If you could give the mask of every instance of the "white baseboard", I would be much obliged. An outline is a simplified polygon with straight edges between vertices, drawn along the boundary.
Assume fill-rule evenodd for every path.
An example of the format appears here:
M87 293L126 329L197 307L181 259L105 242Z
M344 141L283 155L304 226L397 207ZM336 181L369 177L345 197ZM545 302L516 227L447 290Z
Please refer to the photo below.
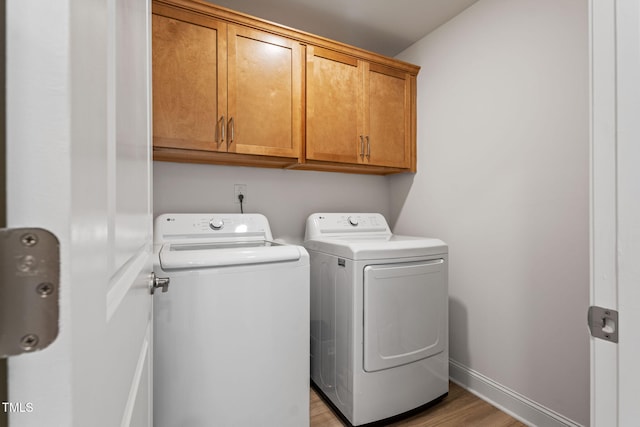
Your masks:
M450 372L450 379L457 384L525 424L529 426L560 427L582 427L581 425L537 403L514 391L467 367L450 358L449 362Z

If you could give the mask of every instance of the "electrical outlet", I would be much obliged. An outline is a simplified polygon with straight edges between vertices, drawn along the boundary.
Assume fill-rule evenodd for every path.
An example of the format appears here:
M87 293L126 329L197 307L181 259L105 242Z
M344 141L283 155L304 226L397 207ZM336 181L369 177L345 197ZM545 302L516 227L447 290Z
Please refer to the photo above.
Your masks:
M247 200L247 185L245 184L234 184L234 201L235 205L240 203L238 195L242 194L243 196L243 204L246 204Z

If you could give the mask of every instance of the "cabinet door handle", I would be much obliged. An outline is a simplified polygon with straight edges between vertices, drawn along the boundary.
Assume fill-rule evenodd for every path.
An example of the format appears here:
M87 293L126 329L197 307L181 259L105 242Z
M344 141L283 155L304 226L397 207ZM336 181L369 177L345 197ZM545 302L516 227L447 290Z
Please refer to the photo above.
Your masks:
M224 114L218 121L216 127L216 141L219 148L220 144L220 143L224 142L225 138L224 119ZM221 136L220 140L219 137L219 131L221 135Z
M370 139L368 135L364 138L366 138L367 144L367 152L366 156L368 160L370 160L371 148Z
M235 138L235 128L234 119L232 116L229 120L229 144L233 143Z
M362 135L360 135L360 155L361 159L364 159L364 136Z

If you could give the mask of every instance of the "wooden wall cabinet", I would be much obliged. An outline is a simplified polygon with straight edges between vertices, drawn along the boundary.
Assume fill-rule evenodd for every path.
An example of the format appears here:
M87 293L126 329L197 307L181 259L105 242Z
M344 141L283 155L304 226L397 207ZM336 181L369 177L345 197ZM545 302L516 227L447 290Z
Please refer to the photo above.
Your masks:
M218 118L226 115L227 93L226 66L227 23L155 5L152 17L153 111L153 127L154 147L215 151L226 151L226 145L221 145L221 127Z
M210 159L226 163L230 156L217 156L212 153L231 153L285 158L281 163L288 164L299 159L302 142L302 89L303 69L302 46L298 42L254 29L164 5L154 4L153 13L153 127L156 158L159 152L169 156L180 154L187 156L195 151L207 152ZM198 153L194 159L206 159L205 153ZM262 158L245 158L259 163ZM174 150L192 150L180 153Z
M311 161L323 161L380 166L404 169L412 169L412 86L415 78L406 72L362 60L350 55L310 45L307 49L307 81L306 160Z
M416 118L415 113L416 79L419 67L222 8L200 0L153 0L153 105L154 159L159 160L383 174L415 171Z
M363 62L352 56L310 45L307 50L306 145L306 159L312 161L324 161L355 164L362 160L358 154L358 139L364 135L363 92Z
M228 130L226 136L227 147L229 152L299 158L302 142L302 93L303 67L302 46L298 42L246 27L229 24L228 35Z
M365 162L373 165L411 169L415 154L414 150L415 146L415 127L412 128L412 96L411 89L415 84L415 77L403 71L390 68L373 63L368 63L365 69L365 88L364 92L365 116L365 146L363 150Z

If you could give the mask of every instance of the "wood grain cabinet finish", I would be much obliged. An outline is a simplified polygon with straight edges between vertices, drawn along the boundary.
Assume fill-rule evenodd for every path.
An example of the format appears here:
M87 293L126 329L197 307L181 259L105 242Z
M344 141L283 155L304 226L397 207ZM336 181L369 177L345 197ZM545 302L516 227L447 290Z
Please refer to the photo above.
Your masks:
M410 169L412 165L412 139L414 139L411 119L412 109L411 91L412 83L412 77L407 73L375 64L367 64L365 71L364 107L365 115L365 146L362 151L365 162L374 165Z
M153 72L154 148L163 148L284 157L297 160L300 154L302 139L302 118L301 114L303 69L302 46L298 42L253 29L154 3L152 48Z
M160 12L152 14L153 114L153 125L154 147L160 147L216 151L220 149L219 138L217 143L217 118L226 114L226 54L226 23L181 12L157 8Z
M226 142L229 152L298 158L302 141L302 87L303 71L302 46L298 42L252 29L235 25L229 25L228 62L228 129Z
M306 159L311 160L345 163L358 163L360 159L358 155L358 139L364 134L363 95L363 62L354 57L318 47L310 46L307 49L307 75L306 86L307 90L306 107Z
M415 115L416 78L419 67L213 5L201 0L153 0L152 34L154 159L158 160L381 174L415 171L416 134Z
M311 45L307 50L307 84L306 159L312 160L371 165L405 169L412 168L412 77L409 73L361 60L355 57Z

